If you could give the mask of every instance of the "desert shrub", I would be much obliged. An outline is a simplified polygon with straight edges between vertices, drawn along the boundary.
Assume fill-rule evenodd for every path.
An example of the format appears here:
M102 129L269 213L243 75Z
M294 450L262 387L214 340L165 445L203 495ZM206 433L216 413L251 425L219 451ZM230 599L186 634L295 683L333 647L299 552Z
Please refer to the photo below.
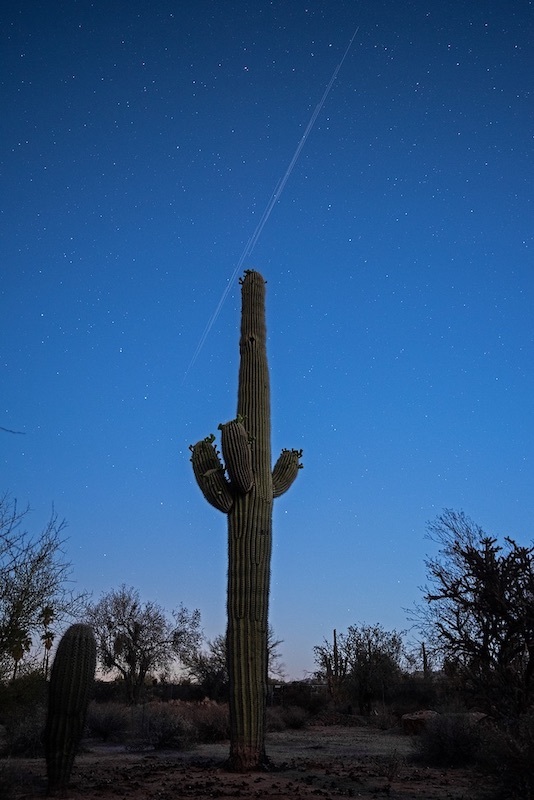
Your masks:
M295 730L304 728L307 724L308 720L308 715L304 709L298 706L291 706L282 708L282 718L286 727Z
M116 703L98 703L92 702L89 707L87 717L87 729L90 736L100 739L105 742L110 741L123 741L129 724L129 713L127 708L123 705Z
M393 713L399 717L406 713L411 713L420 709L429 708L435 708L438 704L440 700L440 685L438 681L434 681L430 678L424 678L418 675L408 674L404 674L396 685L395 690L391 698L390 707Z
M308 724L309 715L304 709L298 706L282 707L284 706L273 706L267 708L266 726L268 732L278 732L283 731L289 728L295 730L304 728Z
M39 671L34 671L18 678L8 684L0 685L0 697L1 721L4 726L4 734L2 748L4 754L21 756L34 757L40 756L43 752L41 738L44 725L48 686L43 674Z
M494 778L495 786L493 797L503 800L532 800L534 796L534 712L515 720L485 728L481 735L481 744L476 763L484 773Z
M134 716L134 727L136 738L152 746L156 749L174 749L181 750L188 749L193 746L196 740L196 731L192 722L186 718L179 705L172 702L166 703L153 702L135 709Z
M311 715L315 715L323 711L328 704L328 699L325 688L303 681L297 681L278 685L273 695L273 701L275 705L290 706L297 706L303 708Z
M14 715L23 714L27 711L32 711L36 706L45 705L47 701L48 684L41 671L35 671L19 677L5 684L0 684L0 723L6 724L6 720Z
M266 719L266 730L269 732L279 732L285 730L287 726L283 716L284 710L282 706L273 706L267 708Z
M384 755L375 757L372 761L375 765L378 774L381 774L385 776L389 783L398 780L400 774L406 763L406 759L395 749L386 755Z
M398 720L394 713L386 706L381 706L372 713L369 719L370 725L381 730L390 730L398 724Z
M466 714L441 714L429 721L418 737L414 740L415 754L417 759L430 766L458 767L473 763L479 751L481 738L480 728L470 720Z
M4 733L4 742L5 754L10 756L39 757L43 755L43 747L42 736L45 724L46 711L44 705L38 705L31 709L23 707L19 713L10 714L5 720Z
M151 698L166 701L199 702L203 700L206 694L202 686L185 681L178 683L165 681L161 681L149 688Z
M211 703L206 705L189 706L189 710L186 713L186 717L192 724L196 730L197 740L202 743L210 743L227 740L230 736L229 721L229 712L228 705L224 704Z
M125 687L124 680L118 678L114 680L95 680L92 693L92 697L98 704L111 702L118 703L127 703L127 693Z

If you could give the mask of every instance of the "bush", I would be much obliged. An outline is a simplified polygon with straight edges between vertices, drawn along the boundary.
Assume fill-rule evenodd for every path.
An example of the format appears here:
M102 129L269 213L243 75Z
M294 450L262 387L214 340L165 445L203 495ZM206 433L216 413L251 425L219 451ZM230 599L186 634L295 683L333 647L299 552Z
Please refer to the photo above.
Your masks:
M229 710L226 704L209 703L208 705L189 706L186 716L195 728L198 741L201 743L211 743L228 740L230 735L229 722Z
M202 687L196 684L192 684L186 681L180 683L166 682L160 682L150 687L150 695L151 699L163 701L168 701L199 702L203 700L206 694Z
M2 748L2 754L32 757L42 756L43 750L41 739L45 721L45 711L48 688L47 683L41 671L34 671L5 684L0 685L0 721L4 726L4 732Z
M93 685L92 696L96 703L106 703L110 702L119 703L127 703L127 694L124 681L118 678L114 680L95 680Z
M530 713L516 720L486 729L481 735L481 745L477 761L479 767L487 774L495 778L496 786L493 797L503 800L531 800L534 796L534 714Z
M276 706L267 708L266 726L268 732L279 732L289 728L294 730L303 728L307 725L308 719L308 714L303 708L296 706L286 707Z
M46 705L48 690L48 685L41 671L34 671L5 684L0 684L0 723L5 724L10 717L33 711L36 706Z
M283 707L279 706L268 707L266 717L266 730L269 732L279 732L286 729L286 724L283 717Z
M386 707L384 705L378 709L370 716L369 721L370 725L381 730L390 730L398 725L398 720L394 713Z
M306 710L309 714L314 715L318 714L325 709L328 704L328 698L324 687L319 686L302 681L296 681L294 682L279 684L273 687L273 704L288 707L298 706Z
M292 706L282 709L282 718L286 727L295 730L304 728L307 724L308 720L308 715L303 708L296 706Z
M480 729L469 718L467 714L442 714L430 720L415 741L416 757L428 766L457 767L473 763L480 749L481 735Z
M400 774L406 763L405 758L395 749L386 755L375 757L374 762L378 774L384 775L389 783L398 780Z
M129 721L129 716L127 708L123 705L116 703L98 703L92 702L88 708L87 721L87 728L90 736L100 739L104 742L111 741L124 741Z
M197 743L212 743L229 739L229 713L227 704L210 703L206 705L179 701L153 701L137 707L130 707L116 703L92 703L89 707L87 721L87 729L90 735L105 741L117 741L122 742L128 739L153 746L157 749L167 748L186 749Z
M42 756L44 752L42 738L45 722L46 714L44 706L40 705L30 710L23 708L20 714L13 714L6 718L5 725L4 747L7 755L33 758Z
M411 674L404 674L398 683L392 695L390 706L393 713L400 718L404 713L411 713L418 709L431 708L436 708L439 704L442 691L442 685L439 681Z
M181 750L188 749L194 745L196 738L195 726L184 716L179 706L172 702L165 703L153 702L137 708L134 717L134 725L137 738L151 745L156 749L174 749Z

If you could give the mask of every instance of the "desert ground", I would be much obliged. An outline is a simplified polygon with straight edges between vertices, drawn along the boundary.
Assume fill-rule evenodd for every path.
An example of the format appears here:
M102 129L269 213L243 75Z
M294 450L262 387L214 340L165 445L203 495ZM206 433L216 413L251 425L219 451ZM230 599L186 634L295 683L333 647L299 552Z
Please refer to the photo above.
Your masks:
M223 766L228 753L228 743L201 745L184 752L138 750L86 741L74 765L70 788L64 796L65 800L161 800L232 798L247 800L254 798L298 799L351 797L360 798L392 798L396 800L475 800L484 789L479 776L470 770L450 769L432 769L418 765L412 758L412 739L398 732L383 731L367 727L312 726L302 730L270 733L267 739L267 751L272 764L272 770L242 774L231 774ZM37 800L46 794L45 765L42 759L2 759L0 769L8 770L11 784L6 800Z

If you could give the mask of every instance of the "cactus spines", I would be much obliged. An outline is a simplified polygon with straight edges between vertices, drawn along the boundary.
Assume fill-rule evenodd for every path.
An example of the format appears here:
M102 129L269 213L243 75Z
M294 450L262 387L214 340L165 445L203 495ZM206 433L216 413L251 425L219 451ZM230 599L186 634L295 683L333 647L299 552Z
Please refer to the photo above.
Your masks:
M230 770L243 771L263 767L267 762L265 747L265 722L268 662L268 609L272 539L272 500L287 491L299 471L301 451L284 449L273 470L271 466L270 393L266 346L265 304L265 281L258 272L249 270L241 280L242 304L237 419L221 426L221 444L227 475L223 471L212 439L199 442L191 448L194 474L206 499L228 515L228 609L227 652L230 686ZM206 474L217 467L219 477L232 499L231 503L212 502L206 491ZM206 451L208 444L213 452Z
M93 684L96 665L96 642L93 631L89 625L78 623L67 629L58 646L51 671L47 718L44 737L48 782L48 793L52 794L67 788L78 745L83 733L90 693Z

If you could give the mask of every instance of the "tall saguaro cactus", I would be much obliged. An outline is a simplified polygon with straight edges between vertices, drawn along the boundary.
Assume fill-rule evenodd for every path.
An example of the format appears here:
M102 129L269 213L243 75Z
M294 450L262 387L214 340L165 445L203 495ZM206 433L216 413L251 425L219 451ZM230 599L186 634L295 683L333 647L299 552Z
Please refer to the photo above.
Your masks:
M215 446L213 435L191 447L193 470L199 486L208 502L228 516L228 549L229 559L227 608L228 612L227 647L230 684L230 769L242 771L263 767L267 760L265 750L265 721L268 662L268 609L272 539L272 500L287 491L297 476L300 465L301 450L283 450L273 469L271 464L270 395L266 345L265 302L265 281L257 271L247 271L242 280L242 306L237 418L220 426L223 463Z

